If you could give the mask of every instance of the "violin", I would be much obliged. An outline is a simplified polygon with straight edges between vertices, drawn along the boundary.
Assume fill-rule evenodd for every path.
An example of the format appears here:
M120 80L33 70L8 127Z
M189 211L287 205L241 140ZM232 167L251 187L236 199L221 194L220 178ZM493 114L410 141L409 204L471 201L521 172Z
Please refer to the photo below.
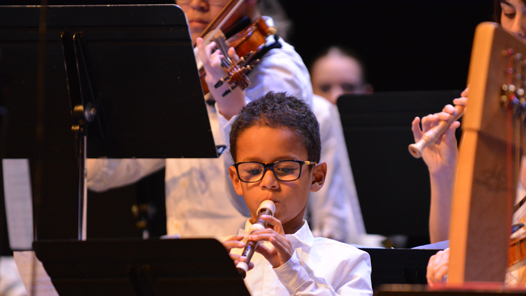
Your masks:
M510 241L510 245L508 257L508 267L511 267L519 263L525 259L526 259L526 235L517 238L515 238Z
M237 23L229 30L224 33L219 29L221 26L241 3L244 0L239 0L235 7L229 11L235 0L230 0L229 2L218 15L203 32L200 37L205 36L205 44L216 41L216 45L223 55L221 65L227 74L214 85L215 88L222 86L225 82L229 84L229 88L222 94L223 97L239 86L243 90L251 84L247 76L259 61L262 52L265 47L267 37L276 34L277 31L275 27L269 27L261 17L252 23L246 18ZM202 88L205 95L210 92L205 79L206 73L204 67L200 67L199 71ZM241 58L235 63L228 54L228 48L233 47L236 53ZM215 24L222 18L221 24L216 27ZM227 16L223 15L228 12ZM229 34L232 30L234 33Z
M517 264L526 259L526 215L523 215L519 220L517 224L512 225L512 237L510 240L510 245L508 257L508 267L511 267ZM514 206L513 212L516 212L526 201L524 197L518 204Z

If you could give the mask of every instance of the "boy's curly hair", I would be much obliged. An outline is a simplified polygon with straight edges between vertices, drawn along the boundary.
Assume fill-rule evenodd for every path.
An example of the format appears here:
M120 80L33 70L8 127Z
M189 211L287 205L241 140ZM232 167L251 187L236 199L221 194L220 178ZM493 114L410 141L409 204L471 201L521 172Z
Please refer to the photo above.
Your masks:
M247 129L256 125L266 126L274 128L289 128L301 138L308 153L309 161L319 162L321 154L321 146L319 126L318 121L308 105L293 96L289 96L284 92L279 93L269 92L261 98L251 102L246 106L242 110L234 122L230 134L230 152L235 163L236 161L237 138Z

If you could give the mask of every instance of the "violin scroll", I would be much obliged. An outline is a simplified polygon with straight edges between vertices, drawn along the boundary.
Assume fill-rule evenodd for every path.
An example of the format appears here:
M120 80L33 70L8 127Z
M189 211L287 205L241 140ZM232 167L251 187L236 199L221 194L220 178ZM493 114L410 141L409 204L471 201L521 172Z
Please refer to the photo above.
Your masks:
M266 43L269 36L276 34L276 28L268 26L262 18L258 18L255 22L251 24L243 30L226 39L223 33L217 29L209 33L204 40L215 41L218 48L222 53L224 57L221 62L221 64L227 75L218 81L214 87L218 88L226 82L231 86L222 94L223 98L239 85L243 90L251 84L247 76L260 60L256 58L261 56ZM201 82L204 94L209 93L208 85L206 84L204 68L200 68L200 74ZM237 55L242 57L237 63L232 60L228 54L228 48L234 48Z
M222 98L228 94L238 86L243 90L251 84L247 76L254 67L259 61L259 59L250 61L249 57L255 52L251 52L246 56L241 58L237 63L233 63L230 58L222 60L222 64L223 68L227 74L214 85L215 88L219 88L226 82L231 86L222 94Z

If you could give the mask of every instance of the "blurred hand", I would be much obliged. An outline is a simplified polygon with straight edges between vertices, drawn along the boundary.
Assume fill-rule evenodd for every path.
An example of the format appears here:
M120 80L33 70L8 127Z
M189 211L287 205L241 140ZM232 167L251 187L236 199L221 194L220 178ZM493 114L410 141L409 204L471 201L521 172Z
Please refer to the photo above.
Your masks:
M431 287L443 285L447 280L448 269L449 263L449 248L438 252L434 255L430 257L427 268L427 273L426 277L428 283Z

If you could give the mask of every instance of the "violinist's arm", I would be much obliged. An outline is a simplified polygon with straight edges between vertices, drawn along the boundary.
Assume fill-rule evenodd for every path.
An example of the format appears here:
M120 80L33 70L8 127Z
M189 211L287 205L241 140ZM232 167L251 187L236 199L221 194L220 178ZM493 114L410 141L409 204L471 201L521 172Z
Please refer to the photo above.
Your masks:
M128 185L137 181L142 178L159 170L165 166L165 159L117 159L97 158L95 159L87 159L87 185L90 190L101 192L110 189Z

